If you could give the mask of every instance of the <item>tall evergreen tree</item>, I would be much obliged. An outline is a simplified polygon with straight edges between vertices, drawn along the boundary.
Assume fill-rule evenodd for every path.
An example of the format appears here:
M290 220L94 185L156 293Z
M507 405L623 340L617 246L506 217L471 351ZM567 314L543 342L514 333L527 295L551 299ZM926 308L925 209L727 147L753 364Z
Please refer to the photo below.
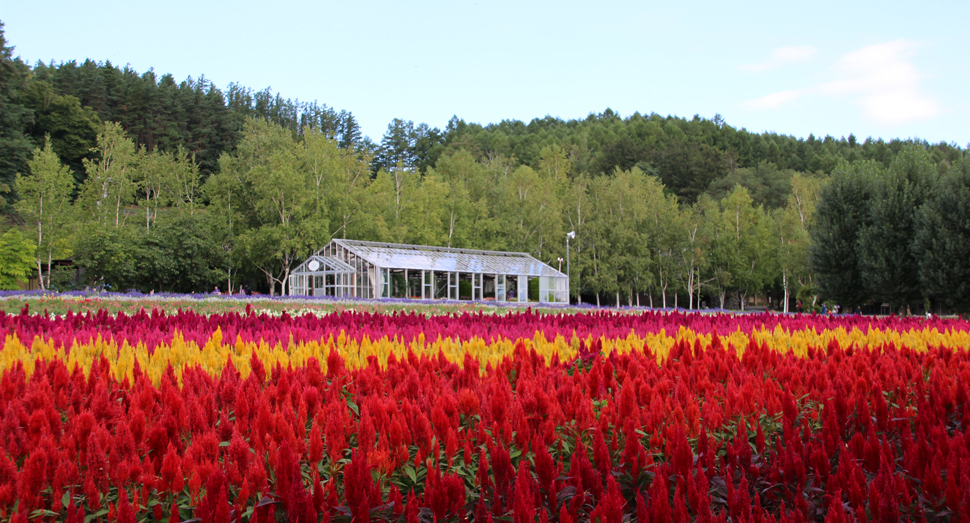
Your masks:
M919 263L919 280L927 294L951 310L965 312L970 310L970 159L964 157L944 176L935 183L929 196L916 215L916 232L913 244L913 254Z
M935 167L926 150L920 147L910 146L897 155L886 175L874 179L874 196L868 203L869 223L860 230L858 250L860 275L865 286L870 294L896 308L904 305L922 303L923 292L919 278L919 262L911 246L916 232L916 212L925 201L936 176Z
M812 243L809 249L809 267L816 277L819 294L833 299L846 307L865 304L874 297L864 283L859 253L859 242L862 231L871 225L870 202L876 195L874 185L875 178L884 176L884 168L875 161L862 161L852 163L842 162L832 175L832 181L820 189L814 223L810 230Z
M2 21L0 21L0 195L5 199L0 201L0 212L9 203L15 199L13 188L16 174L26 172L27 164L33 145L25 134L25 127L32 122L33 114L21 102L21 94L25 86L29 70L19 57L13 58L13 47L6 44Z

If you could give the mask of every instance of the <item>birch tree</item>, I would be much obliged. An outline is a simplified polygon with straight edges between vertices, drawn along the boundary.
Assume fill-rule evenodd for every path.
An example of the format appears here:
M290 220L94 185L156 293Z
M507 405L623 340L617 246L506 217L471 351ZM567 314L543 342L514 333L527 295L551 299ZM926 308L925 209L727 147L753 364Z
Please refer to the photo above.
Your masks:
M57 154L53 151L50 136L46 136L43 149L36 149L28 166L31 174L25 176L18 173L16 179L16 189L22 199L16 203L16 209L36 235L35 259L39 277L39 285L42 291L50 287L50 271L55 252L59 255L64 255L70 252L65 240L67 236L69 219L71 210L70 199L73 188L73 175L69 169L61 163ZM46 260L47 272L43 271L43 265Z

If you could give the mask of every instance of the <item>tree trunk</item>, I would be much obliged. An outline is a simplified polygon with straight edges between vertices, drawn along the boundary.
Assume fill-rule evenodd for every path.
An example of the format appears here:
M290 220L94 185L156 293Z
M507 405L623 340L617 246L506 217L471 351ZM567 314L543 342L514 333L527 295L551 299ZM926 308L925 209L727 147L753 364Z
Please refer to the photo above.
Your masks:
M596 301L597 307L599 307L601 306L600 297L599 293L597 291L596 296Z
M283 277L281 281L281 296L287 296L288 277L290 273L289 263L285 269Z
M722 289L720 292L720 308L723 309L725 308L726 290Z
M42 265L40 260L38 257L37 261L38 275L40 290L44 291L45 290L43 273L42 270Z
M43 246L43 228L42 223L43 217L43 197L40 201L41 205L41 216L38 220L38 247ZM41 261L39 257L37 258L39 283L41 291L45 290L44 279L42 270L41 265ZM49 270L49 263L48 268Z
M275 296L275 279L269 272L265 272L265 275L267 279L270 289L270 296Z
M783 312L787 315L789 312L789 302L790 294L788 280L786 271L783 271L783 281L784 297Z
M46 283L46 288L49 289L50 285L50 280L52 268L52 249L49 249L48 252L47 276ZM41 274L40 277L41 282L45 281Z

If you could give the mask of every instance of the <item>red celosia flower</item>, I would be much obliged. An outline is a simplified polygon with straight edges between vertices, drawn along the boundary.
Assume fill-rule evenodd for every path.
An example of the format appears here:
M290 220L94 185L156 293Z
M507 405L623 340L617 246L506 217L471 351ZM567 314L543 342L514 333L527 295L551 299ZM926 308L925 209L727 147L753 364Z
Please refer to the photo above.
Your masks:
M371 508L377 506L381 501L379 492L374 484L371 474L371 468L367 462L366 456L355 450L350 461L344 468L344 492L348 507L355 520L368 521Z

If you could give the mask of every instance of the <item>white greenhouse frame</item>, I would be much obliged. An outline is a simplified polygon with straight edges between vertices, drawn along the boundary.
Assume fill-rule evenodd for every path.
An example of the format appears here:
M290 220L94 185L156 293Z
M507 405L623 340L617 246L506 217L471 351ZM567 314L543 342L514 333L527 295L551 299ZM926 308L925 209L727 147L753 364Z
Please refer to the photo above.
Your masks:
M335 239L307 259L291 273L289 281L289 296L330 296L334 297L438 299L457 300L462 299L528 302L529 279L538 279L538 302L568 304L569 285L568 276L526 253L451 248Z

